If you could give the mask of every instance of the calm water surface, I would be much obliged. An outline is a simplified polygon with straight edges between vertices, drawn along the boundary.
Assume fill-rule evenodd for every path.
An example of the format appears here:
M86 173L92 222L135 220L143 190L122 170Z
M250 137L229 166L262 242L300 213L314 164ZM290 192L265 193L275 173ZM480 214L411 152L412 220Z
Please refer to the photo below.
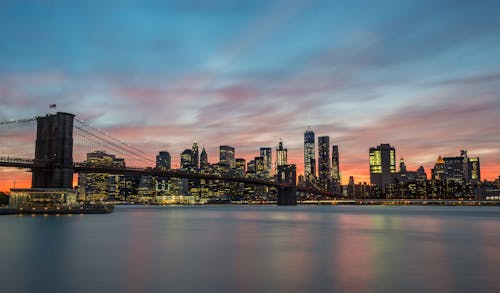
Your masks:
M114 214L73 216L0 216L0 292L467 292L500 292L500 207L340 206L310 206L288 207L264 206L195 206L191 207L116 207Z

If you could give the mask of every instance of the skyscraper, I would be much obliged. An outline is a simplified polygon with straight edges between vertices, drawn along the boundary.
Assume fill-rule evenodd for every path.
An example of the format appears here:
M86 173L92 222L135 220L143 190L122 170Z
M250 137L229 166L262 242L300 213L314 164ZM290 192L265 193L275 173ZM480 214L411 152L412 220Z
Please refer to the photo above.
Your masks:
M171 168L171 157L168 151L160 151L158 155L156 157L156 168L162 170L170 170Z
M318 139L318 173L319 185L322 190L326 191L330 191L331 181L330 159L329 152L330 149L329 144L329 136L319 136Z
M233 147L223 145L219 147L220 164L222 164L228 166L232 169L235 165L235 148Z
M181 153L180 160L180 165L182 169L188 170L194 167L193 162L193 154L191 149L186 149Z
M458 184L464 184L472 182L480 182L480 166L478 157L467 157L467 150L461 150L460 156L454 157L445 157L443 158L439 157L432 172L432 179L437 180L442 180L450 182L454 182Z
M192 147L192 163L194 167L195 168L199 168L199 155L198 146L196 140L194 140Z
M339 158L339 154L338 145L333 145L332 148L332 167L331 165L332 178L335 184L340 184L341 180L340 171Z
M446 171L445 162L441 156L439 156L432 171L432 179L435 180L445 180L446 178Z
M208 168L209 164L208 161L208 157L204 147L203 147L201 152L200 159L200 167L201 169L205 169Z
M480 162L479 157L472 157L470 158L469 159L469 181L478 182L482 181L481 180L480 169Z
M235 161L235 168L239 176L244 177L246 170L246 160L243 158L236 158Z
M264 173L266 173L268 178L271 174L272 164L272 149L268 147L264 147L260 148L260 157L262 157L264 161L264 169L265 167Z
M393 176L396 172L395 148L390 146L389 144L382 144L378 146L370 148L369 153L370 175L370 180L371 184L376 185L384 189L386 184L392 184Z
M280 140L276 149L277 154L276 169L277 171L278 167L277 169L278 166L287 165L287 149L283 147L283 142Z
M306 181L310 181L315 178L316 174L315 165L316 164L315 159L315 135L313 131L307 130L304 134L304 175Z

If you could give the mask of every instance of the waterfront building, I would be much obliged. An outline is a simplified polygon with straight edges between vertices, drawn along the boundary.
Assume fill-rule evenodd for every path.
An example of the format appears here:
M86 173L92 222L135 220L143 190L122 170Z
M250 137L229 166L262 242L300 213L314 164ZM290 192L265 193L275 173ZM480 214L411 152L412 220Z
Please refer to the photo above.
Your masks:
M264 161L264 165L266 177L270 177L271 176L272 166L272 148L268 147L261 147L260 150L260 157L262 157Z
M162 170L170 170L171 168L171 157L168 151L160 151L158 155L156 157L156 168Z
M277 166L276 169L277 170L279 166L286 165L287 165L287 149L283 147L283 142L280 140L276 149L277 156L276 165Z
M78 184L86 195L86 199L93 201L102 200L113 200L118 197L120 190L120 184L121 176L107 173L78 173ZM125 160L122 158L118 158L114 155L108 154L103 151L96 151L87 154L87 158L84 163L88 166L95 167L125 167Z
M318 174L319 184L320 188L324 191L330 191L331 183L330 157L329 154L330 147L329 146L329 136L319 136L318 139Z
M394 174L396 173L396 161L395 156L396 152L394 147L392 147L388 144L382 144L375 147L370 148L369 151L370 178L370 183L379 187L383 190L385 190L385 186L392 183Z
M312 182L316 176L315 163L316 165L315 156L315 133L309 129L304 133L304 175L306 181Z
M200 169L204 170L208 168L209 167L208 158L207 154L204 147L203 146L200 156Z
M230 168L234 168L235 164L235 148L230 146L222 145L219 148L219 154L220 160L219 158L219 163L227 166Z
M461 150L460 156L452 157L445 157L443 158L439 157L432 172L432 180L443 180L449 182L453 182L459 184L467 184L473 182L480 182L480 164L479 157L467 157L467 150Z

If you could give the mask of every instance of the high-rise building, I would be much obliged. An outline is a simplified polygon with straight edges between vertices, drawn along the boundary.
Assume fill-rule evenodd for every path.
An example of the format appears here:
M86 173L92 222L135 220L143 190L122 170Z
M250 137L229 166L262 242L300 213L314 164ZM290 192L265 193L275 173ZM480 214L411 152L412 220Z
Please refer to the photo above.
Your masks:
M330 149L329 142L329 136L318 136L318 174L319 184L320 188L324 191L329 191L331 186L331 177L330 158L329 153Z
M481 180L480 169L480 162L479 157L472 157L470 158L469 159L469 181L478 182L482 181Z
M439 157L432 172L432 179L437 180L442 180L452 182L459 184L464 184L472 182L480 182L480 166L478 157L467 157L467 150L461 150L460 156L454 157L445 157L443 158Z
M235 168L239 176L244 177L246 170L246 160L243 158L236 158L235 161Z
M287 165L287 149L283 147L283 142L281 141L280 140L276 149L277 156L276 165L276 171L278 166Z
M315 165L316 164L315 157L315 134L312 130L307 130L304 134L304 175L306 181L311 181L315 178L316 174Z
M457 183L460 184L464 183L465 176L464 163L464 158L460 156L456 157L447 157L443 158L445 165L445 180L448 181L452 181Z
M339 154L338 145L333 145L332 148L332 164L331 168L332 178L334 182L334 183L339 184L341 181L340 171L339 158Z
M171 157L168 151L160 151L158 155L156 157L156 168L162 170L170 170L171 168Z
M181 169L188 170L194 167L193 162L193 157L192 150L190 149L185 149L181 154L180 159L180 163Z
M446 178L446 171L445 162L441 156L439 156L432 171L432 179L435 180L445 180Z
M200 167L201 169L205 169L209 167L208 158L207 154L204 147L203 146L200 156Z
M264 147L260 148L260 157L262 157L264 161L264 169L265 167L264 173L266 173L267 177L270 177L272 168L272 148L267 147Z
M104 173L80 173L78 176L78 185L84 188L87 200L99 200L114 199L118 197L120 189L120 175L116 175ZM125 167L125 160L122 158L118 158L114 155L108 154L103 151L96 151L87 154L87 158L85 162L86 165L94 167Z
M222 145L221 145L219 149L220 162L218 163L231 167L229 168L234 168L235 164L235 148L230 146Z
M196 139L193 143L192 148L192 163L194 167L195 168L199 168L199 154L198 145L196 141Z
M370 181L372 185L376 185L384 189L386 185L391 184L393 180L393 176L396 172L396 161L395 157L396 153L395 148L390 146L389 144L382 144L375 147L370 148L369 153L370 175Z

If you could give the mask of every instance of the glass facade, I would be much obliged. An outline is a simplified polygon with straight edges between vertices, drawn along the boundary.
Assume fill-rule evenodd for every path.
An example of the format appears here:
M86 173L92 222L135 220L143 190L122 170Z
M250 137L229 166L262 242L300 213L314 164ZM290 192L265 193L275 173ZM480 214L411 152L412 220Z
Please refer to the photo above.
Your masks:
M220 164L226 165L231 167L232 169L235 165L235 147L225 146L224 145L219 147Z
M40 188L39 188L35 188L31 189L12 189L9 200L9 208L68 208L77 207L77 194L75 190L69 189Z
M396 168L396 153L395 148L387 144L383 144L369 149L369 161L370 177L370 181L372 185L376 185L384 189L386 185L391 184L397 171Z
M316 165L315 158L315 134L312 130L307 130L304 134L304 171L305 181L309 181L316 177L315 163Z
M330 150L329 141L329 136L319 136L318 139L318 177L320 186L322 190L327 191L330 189L330 176L331 174L329 150Z

